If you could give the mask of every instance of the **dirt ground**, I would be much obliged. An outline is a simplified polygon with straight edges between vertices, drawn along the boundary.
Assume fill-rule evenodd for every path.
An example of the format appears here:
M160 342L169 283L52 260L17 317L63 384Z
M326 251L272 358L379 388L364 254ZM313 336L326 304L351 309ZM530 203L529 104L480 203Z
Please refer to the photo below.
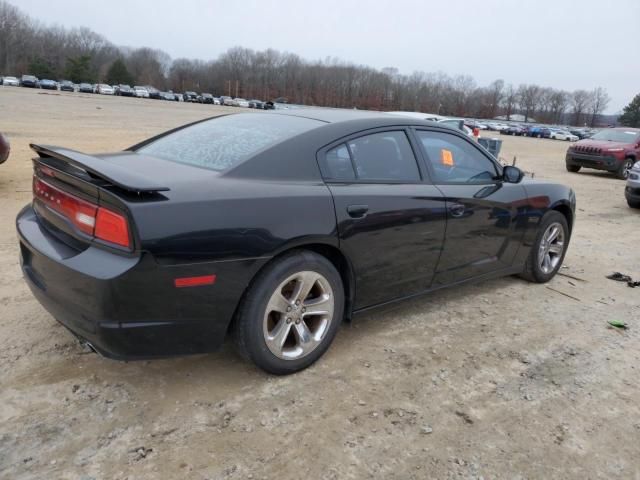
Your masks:
M534 285L512 277L445 291L356 318L352 325L344 325L326 356L303 373L283 378L269 376L240 360L229 345L217 354L121 364L88 352L35 301L22 279L14 220L20 208L31 200L31 142L57 144L89 152L118 150L167 129L233 108L90 95L50 93L0 86L0 130L9 136L13 149L9 161L0 167L0 432L0 479L346 479L501 478L506 479L569 478L640 478L640 291L603 278L614 270L640 277L639 212L628 209L623 196L623 182L603 173L568 174L564 167L565 141L504 137L503 157L518 156L518 165L540 177L572 185L578 196L577 222L562 274L547 285ZM607 327L607 320L626 320L631 327L624 332Z

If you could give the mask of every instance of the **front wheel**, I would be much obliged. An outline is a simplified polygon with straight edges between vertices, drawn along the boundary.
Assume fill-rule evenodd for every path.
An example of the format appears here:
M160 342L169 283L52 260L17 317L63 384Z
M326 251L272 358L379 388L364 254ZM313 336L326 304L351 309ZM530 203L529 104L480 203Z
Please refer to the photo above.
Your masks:
M566 170L569 172L576 173L580 171L581 167L580 165L574 165L566 164Z
M344 315L344 289L340 275L331 262L324 257L309 251L297 251L276 260L258 275L246 294L236 315L234 329L235 342L240 354L267 372L278 375L291 374L306 368L320 358L330 346Z
M567 221L564 215L557 211L549 211L542 218L536 238L533 244L523 272L521 275L526 280L537 283L545 283L553 278L561 266L568 246L569 238L569 230Z
M628 158L624 160L624 161L621 165L617 173L618 178L625 180L628 178L629 174L629 170L633 167L634 163L634 159Z

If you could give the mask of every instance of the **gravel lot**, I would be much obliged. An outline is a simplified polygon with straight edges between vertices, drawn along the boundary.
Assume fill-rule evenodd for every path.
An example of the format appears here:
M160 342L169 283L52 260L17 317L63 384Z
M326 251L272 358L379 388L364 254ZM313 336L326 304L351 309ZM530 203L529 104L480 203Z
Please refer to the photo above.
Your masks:
M310 479L535 478L640 478L640 290L603 278L615 270L640 278L639 213L626 207L622 181L601 173L568 174L563 166L567 142L504 137L503 157L518 156L518 165L537 176L569 184L577 191L577 221L563 272L547 285L533 285L513 277L445 291L360 317L342 328L327 355L311 369L285 379L268 376L240 360L229 346L213 355L129 363L110 361L88 352L34 300L21 277L14 218L31 197L30 142L57 144L88 152L115 151L180 124L235 109L93 95L48 93L20 88L0 87L0 129L12 140L12 155L0 169L0 338L0 479L184 479L306 478ZM607 327L607 320L626 320L631 326L626 332Z

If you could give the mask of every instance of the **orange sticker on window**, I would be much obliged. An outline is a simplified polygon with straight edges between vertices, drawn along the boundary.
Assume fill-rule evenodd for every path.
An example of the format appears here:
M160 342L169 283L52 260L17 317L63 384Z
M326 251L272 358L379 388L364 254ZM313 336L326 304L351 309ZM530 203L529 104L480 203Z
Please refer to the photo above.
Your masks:
M441 163L444 165L449 166L453 166L454 162L453 155L451 151L446 149L441 149Z

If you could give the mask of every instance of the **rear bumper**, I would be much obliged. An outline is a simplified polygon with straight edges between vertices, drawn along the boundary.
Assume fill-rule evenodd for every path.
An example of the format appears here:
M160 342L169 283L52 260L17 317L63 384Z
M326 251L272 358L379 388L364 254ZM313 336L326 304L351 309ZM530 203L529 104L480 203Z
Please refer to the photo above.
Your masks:
M616 157L610 156L601 156L573 153L566 153L566 164L570 166L577 166L613 172L619 171L620 166L620 162Z
M73 251L43 228L31 206L27 206L17 216L17 228L20 244L22 270L26 281L36 298L54 318L105 356L123 360L208 352L216 350L222 343L238 302L250 278L261 262L255 260L245 260L165 266L158 264L150 253L132 257L124 257L92 246L82 252ZM205 275L217 275L216 284L189 288L175 288L174 278Z

